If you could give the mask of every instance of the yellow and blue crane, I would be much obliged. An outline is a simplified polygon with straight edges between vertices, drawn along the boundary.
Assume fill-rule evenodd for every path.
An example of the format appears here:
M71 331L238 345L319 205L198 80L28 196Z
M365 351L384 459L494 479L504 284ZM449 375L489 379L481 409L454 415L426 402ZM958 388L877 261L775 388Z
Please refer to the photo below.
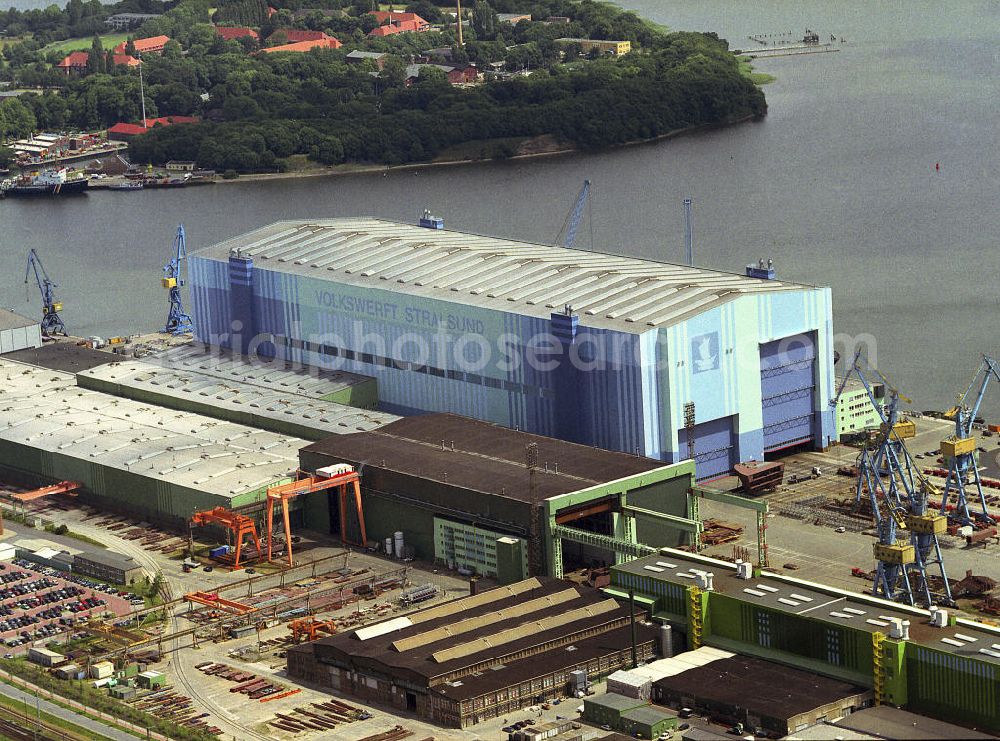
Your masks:
M908 400L877 370L871 369L884 383L890 400L884 406L878 403L869 380L861 365L859 352L832 402L835 406L851 374L857 376L881 418L879 433L860 452L857 463L856 505L868 494L879 540L872 548L877 563L872 594L914 605L918 592L927 606L936 603L952 604L952 598L939 538L947 529L947 518L927 512L929 496L938 492L920 471L906 447L904 438L912 437L915 431L912 422L899 420L899 400ZM933 568L940 574L941 589L932 590L929 571Z
M43 304L42 309L41 331L44 337L51 338L60 335L67 336L65 326L59 314L63 307L61 302L57 301L54 294L54 289L58 287L49 277L40 258L33 247L28 253L25 284L27 284L30 276L33 271L40 292Z
M174 255L168 263L164 265L161 283L169 292L169 306L167 322L163 331L170 334L179 335L193 332L193 322L191 316L185 312L180 289L185 284L181 276L182 264L186 259L186 239L183 225L178 225L174 246Z
M946 515L950 497L954 494L956 500L953 512L954 519L965 525L973 524L974 518L992 524L993 520L989 513L976 459L976 440L973 434L973 427L991 379L1000 380L1000 367L991 356L984 354L979 368L954 408L945 413L946 417L953 419L955 424L954 433L941 442L941 452L948 464L944 495L942 496L940 514ZM973 488L981 508L981 512L970 513L968 488ZM972 394L978 382L978 388L973 399Z

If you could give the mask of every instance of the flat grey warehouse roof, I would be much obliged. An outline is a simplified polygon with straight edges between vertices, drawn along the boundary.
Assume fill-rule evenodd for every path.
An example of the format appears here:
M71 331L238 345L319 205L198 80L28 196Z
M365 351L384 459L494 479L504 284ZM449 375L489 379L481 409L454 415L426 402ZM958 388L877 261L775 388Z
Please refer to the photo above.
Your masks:
M298 468L298 449L306 443L301 439L267 432L187 412L172 410L77 387L74 375L0 359L0 439L118 469L227 498L258 489Z
M122 397L142 393L167 395L204 408L198 410L218 409L251 414L280 422L291 421L314 430L322 436L374 430L400 418L387 413L366 410L317 398L307 397L269 383L236 381L186 369L155 366L142 361L127 361L107 365L80 373L81 384L90 388L92 380L119 387Z
M33 326L40 323L37 321L26 317L8 309L0 308L0 330L16 329Z
M570 304L586 326L636 333L674 324L747 294L811 289L815 287L641 259L517 241L364 218L282 221L198 251L198 256L225 260L233 250L254 258L257 267L473 306L544 318Z

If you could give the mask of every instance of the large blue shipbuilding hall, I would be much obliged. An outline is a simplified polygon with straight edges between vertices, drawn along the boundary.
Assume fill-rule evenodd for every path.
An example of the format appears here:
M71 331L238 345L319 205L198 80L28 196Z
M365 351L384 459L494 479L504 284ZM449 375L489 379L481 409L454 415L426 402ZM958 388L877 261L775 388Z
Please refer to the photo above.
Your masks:
M768 269L748 269L745 275L363 218L281 221L202 250L189 260L197 339L205 343L323 368L336 368L376 377L381 408L397 413L452 412L535 433L673 462L695 457L700 480L725 474L736 463L795 446L825 447L834 437L831 290L781 281Z

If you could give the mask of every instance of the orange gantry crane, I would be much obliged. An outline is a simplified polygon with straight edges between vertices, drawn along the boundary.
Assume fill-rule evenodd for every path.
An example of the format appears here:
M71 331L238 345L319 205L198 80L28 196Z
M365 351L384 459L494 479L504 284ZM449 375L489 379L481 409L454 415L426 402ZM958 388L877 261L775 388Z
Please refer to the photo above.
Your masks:
M311 617L294 620L289 623L289 628L292 634L293 642L297 644L304 638L307 642L315 641L321 633L325 633L329 635L334 635L337 631L335 620L321 621Z
M82 484L75 481L62 481L54 485L43 487L30 491L13 494L13 498L21 502L29 502L47 496L55 494L65 494L71 496L76 496L76 490L80 488Z
M190 593L184 595L184 599L189 602L220 609L229 612L240 615L253 612L258 608L236 601L223 598L216 593L199 591Z
M297 479L291 482L271 487L267 491L267 513L266 517L267 535L268 563L272 560L273 535L273 516L275 503L281 502L288 565L293 566L291 531L289 519L289 500L301 495L335 488L339 489L340 535L342 543L360 546L364 546L367 540L360 490L360 476L349 464L338 464L319 469L313 475L302 471L297 472ZM346 520L347 510L347 497L352 494L360 528L360 542L351 541L348 537Z
M191 524L197 526L213 524L224 527L232 533L235 546L235 556L232 570L238 570L242 568L241 561L241 554L244 538L249 535L257 549L258 555L262 553L261 545L254 520L250 517L229 511L222 507L217 507L208 511L195 512L191 518Z

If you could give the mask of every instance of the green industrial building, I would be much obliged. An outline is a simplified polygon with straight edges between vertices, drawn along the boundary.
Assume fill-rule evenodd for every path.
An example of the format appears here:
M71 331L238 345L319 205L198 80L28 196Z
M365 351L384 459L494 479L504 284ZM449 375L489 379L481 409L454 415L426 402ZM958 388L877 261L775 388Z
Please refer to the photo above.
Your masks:
M748 564L737 565L672 549L662 549L658 553L612 567L610 592L615 597L631 596L650 611L654 620L685 636L689 647L709 646L790 665L874 690L875 702L906 707L947 720L1000 732L1000 629L939 611L932 612L764 571L751 572Z
M623 713L619 723L619 729L624 733L634 738L643 739L656 739L662 734L677 727L677 716L650 705L632 709Z
M649 705L649 701L611 693L590 697L585 697L583 703L584 707L583 718L589 722L602 726L607 725L618 730L623 715L629 711Z
M505 584L530 574L561 576L565 564L585 566L607 563L655 551L655 547L687 544L701 529L691 516L692 461L673 464L538 436L451 414L432 414L403 418L370 431L332 436L301 450L301 469L309 471L344 462L359 469L367 537L377 543L400 533L416 558L499 578ZM305 498L305 517L314 529L339 532L339 514L335 496L322 493ZM358 535L358 523L352 518L347 527Z

